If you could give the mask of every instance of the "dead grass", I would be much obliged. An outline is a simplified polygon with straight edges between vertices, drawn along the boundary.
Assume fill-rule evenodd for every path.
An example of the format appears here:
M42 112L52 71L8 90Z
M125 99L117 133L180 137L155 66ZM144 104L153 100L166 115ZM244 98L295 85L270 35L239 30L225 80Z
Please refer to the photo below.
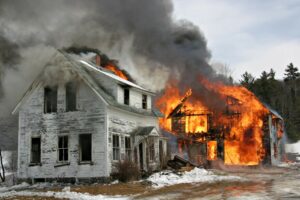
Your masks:
M97 195L101 194L106 195L134 195L145 192L145 191L149 190L149 187L148 187L143 184L139 182L135 183L122 183L110 185L101 185L81 186L76 186L71 188L71 191L83 193L88 193L93 195Z

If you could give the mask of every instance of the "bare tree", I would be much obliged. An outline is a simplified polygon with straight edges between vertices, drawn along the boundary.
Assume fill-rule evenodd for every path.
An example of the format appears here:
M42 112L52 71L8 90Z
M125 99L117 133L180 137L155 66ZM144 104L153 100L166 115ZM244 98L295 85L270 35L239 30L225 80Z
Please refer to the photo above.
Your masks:
M3 162L2 151L0 148L0 168L1 166L0 174L0 178L3 183L5 180L5 170Z

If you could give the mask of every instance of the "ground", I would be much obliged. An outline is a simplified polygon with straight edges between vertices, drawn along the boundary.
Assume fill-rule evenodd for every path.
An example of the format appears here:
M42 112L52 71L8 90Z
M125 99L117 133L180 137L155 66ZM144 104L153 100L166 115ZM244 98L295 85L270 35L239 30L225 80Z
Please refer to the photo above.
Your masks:
M128 183L115 183L104 185L95 184L91 185L73 185L73 186L49 184L42 184L31 186L26 184L5 188L0 186L0 199L52 199L82 199L86 200L95 199L184 199L262 199L300 199L300 165L284 165L280 168L263 168L249 169L245 168L237 169L224 171L203 171L202 169L186 173L181 175L181 179L178 179L177 175L167 171L148 178L148 180ZM177 181L182 179L189 183L180 183ZM194 177L195 183L189 177Z

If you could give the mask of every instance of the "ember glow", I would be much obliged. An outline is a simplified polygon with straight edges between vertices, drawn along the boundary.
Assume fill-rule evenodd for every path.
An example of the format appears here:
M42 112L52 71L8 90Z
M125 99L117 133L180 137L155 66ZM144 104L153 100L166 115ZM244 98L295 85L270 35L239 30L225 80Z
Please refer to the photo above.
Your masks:
M164 129L174 134L185 134L190 137L192 134L195 139L200 142L206 142L208 150L208 160L212 160L216 158L217 154L217 141L211 141L218 137L223 140L224 146L224 163L228 165L259 165L265 154L263 143L263 130L264 120L268 113L268 111L252 92L241 86L230 86L219 83L213 83L203 78L198 81L204 88L217 94L217 98L221 98L220 102L225 102L224 110L211 112L205 104L200 95L196 95L197 99L188 91L185 95L181 95L176 81L169 82L164 93L155 103L167 117L160 120L160 126ZM216 132L221 134L213 136ZM179 127L184 125L184 129ZM210 116L211 121L208 120Z
M207 143L207 159L210 160L216 160L217 158L217 141L210 141L208 142Z
M104 68L111 71L116 75L122 78L123 79L128 80L128 77L119 69L115 66L113 65L106 65Z

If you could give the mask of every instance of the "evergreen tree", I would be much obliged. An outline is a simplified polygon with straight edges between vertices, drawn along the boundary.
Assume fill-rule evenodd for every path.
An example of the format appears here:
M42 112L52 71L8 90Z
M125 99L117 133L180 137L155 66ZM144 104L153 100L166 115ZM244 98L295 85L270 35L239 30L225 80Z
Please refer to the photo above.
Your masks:
M255 79L251 74L246 71L242 76L242 79L239 81L241 85L245 87L250 90L254 89L253 88L253 86Z
M298 68L296 67L294 67L293 63L290 63L285 70L286 73L285 74L286 77L283 79L287 82L289 81L293 81L299 78L300 77L300 73L298 72Z

